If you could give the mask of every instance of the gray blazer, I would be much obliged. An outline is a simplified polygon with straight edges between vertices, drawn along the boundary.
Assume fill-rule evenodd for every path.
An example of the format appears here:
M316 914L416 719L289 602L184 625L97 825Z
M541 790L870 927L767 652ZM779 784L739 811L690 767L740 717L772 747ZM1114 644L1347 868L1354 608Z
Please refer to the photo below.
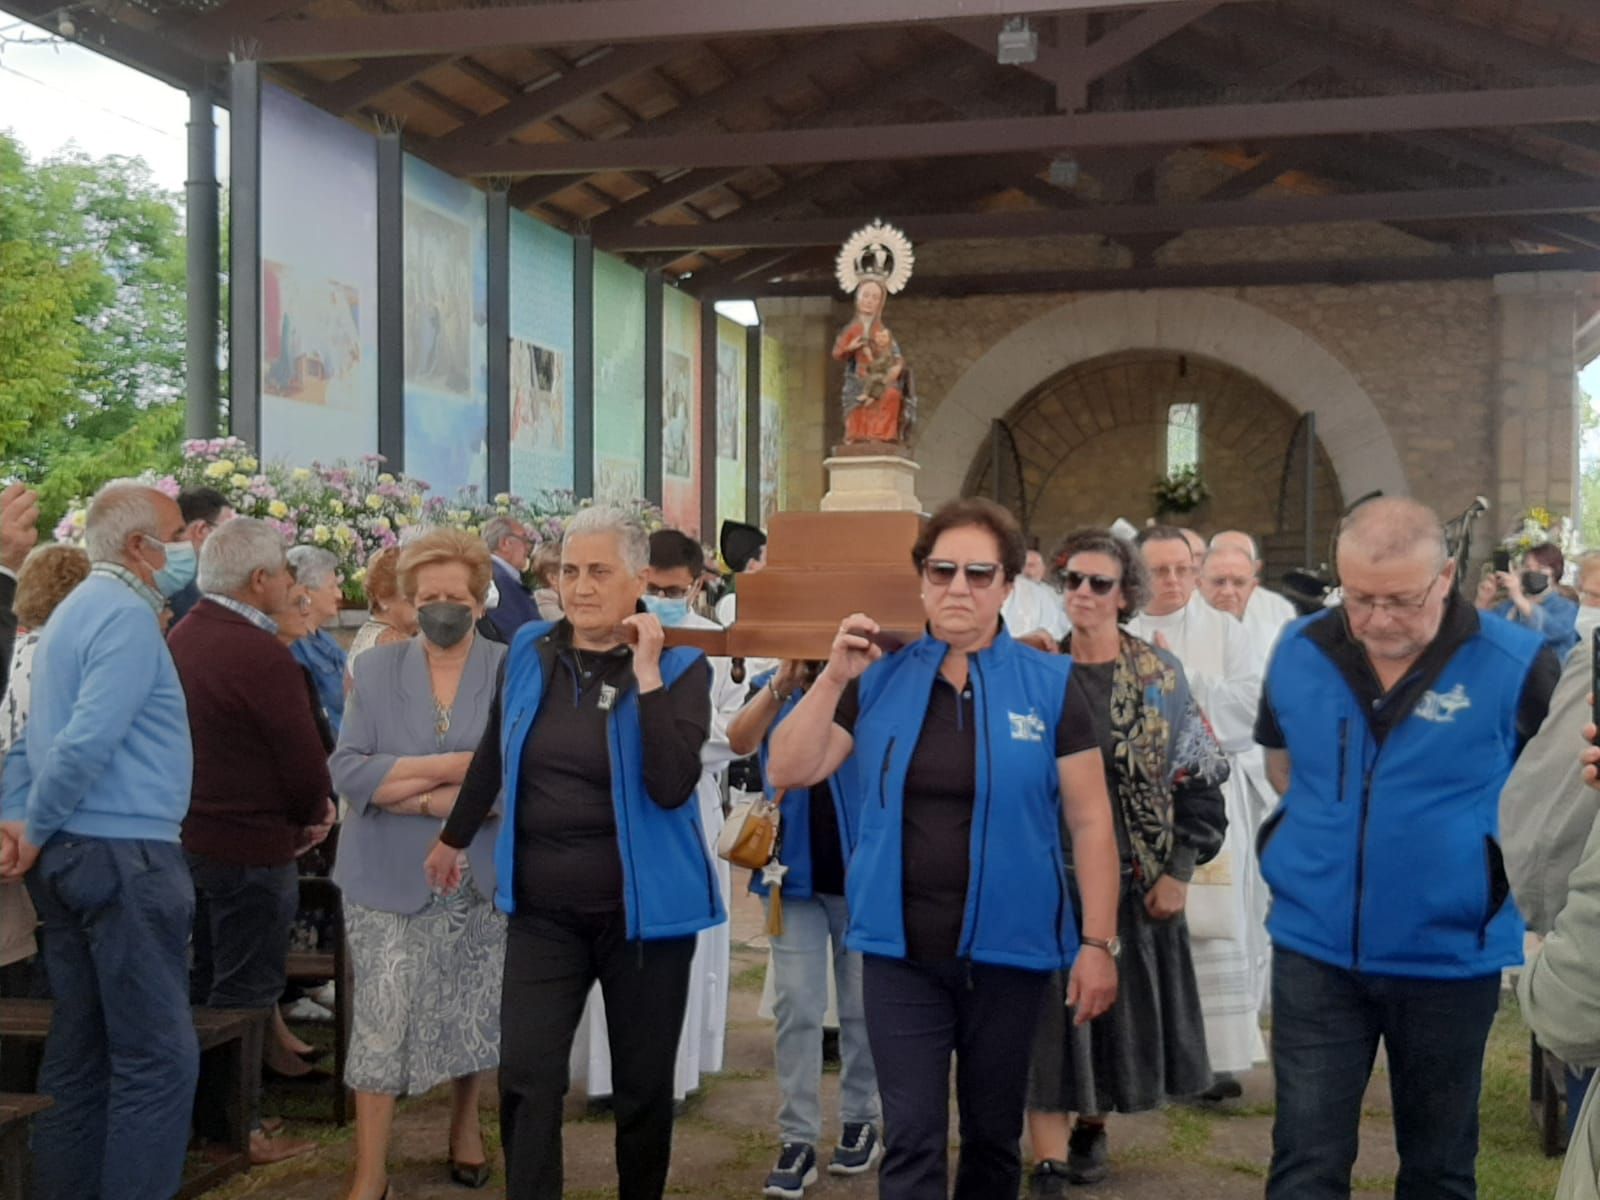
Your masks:
M477 636L466 662L442 748L436 738L430 678L421 639L371 648L353 663L353 687L330 768L335 788L348 801L348 811L341 825L333 878L348 899L360 906L403 914L419 913L431 898L422 866L442 827L438 818L397 814L372 803L372 797L399 757L474 750L486 727L506 647ZM492 849L500 828L500 807L498 803L467 850L475 889L485 897L493 897L496 880Z

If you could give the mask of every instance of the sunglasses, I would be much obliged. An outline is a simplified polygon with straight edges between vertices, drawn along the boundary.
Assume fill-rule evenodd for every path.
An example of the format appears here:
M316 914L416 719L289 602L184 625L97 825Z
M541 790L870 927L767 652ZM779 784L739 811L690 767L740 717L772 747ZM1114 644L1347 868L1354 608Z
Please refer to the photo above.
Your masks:
M963 572L969 587L975 590L985 589L991 586L1000 575L999 563L975 562L959 565L951 561L929 559L923 563L923 573L928 582L937 586L948 586L953 582L958 571Z
M1086 581L1089 585L1091 592L1097 596L1107 596L1119 582L1118 578L1095 574L1088 574L1068 569L1063 576L1066 589L1069 593L1078 591Z

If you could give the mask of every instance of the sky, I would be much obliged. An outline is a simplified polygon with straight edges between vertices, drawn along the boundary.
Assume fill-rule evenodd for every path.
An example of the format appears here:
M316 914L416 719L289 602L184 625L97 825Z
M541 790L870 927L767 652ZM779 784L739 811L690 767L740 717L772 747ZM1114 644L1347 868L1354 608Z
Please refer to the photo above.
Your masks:
M143 158L160 187L181 192L186 178L188 99L183 92L77 45L51 38L47 32L0 11L0 126L18 139L34 161L57 153L73 144L94 157L118 154ZM226 111L216 110L219 132L218 172L226 179Z

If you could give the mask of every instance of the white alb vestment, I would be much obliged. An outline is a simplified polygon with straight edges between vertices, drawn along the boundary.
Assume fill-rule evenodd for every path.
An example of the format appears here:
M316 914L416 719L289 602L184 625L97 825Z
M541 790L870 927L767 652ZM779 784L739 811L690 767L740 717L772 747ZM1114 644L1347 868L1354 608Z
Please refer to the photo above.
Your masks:
M1196 590L1186 607L1165 616L1140 615L1127 623L1128 632L1153 643L1159 633L1182 664L1192 691L1229 760L1231 776L1223 788L1228 826L1222 849L1212 863L1199 867L1189 889L1190 904L1225 913L1221 925L1232 930L1232 936L1199 938L1191 922L1190 937L1212 1071L1241 1073L1267 1057L1258 1021L1263 963L1257 959L1260 938L1254 935L1256 895L1264 889L1255 864L1250 793L1239 759L1256 749L1253 732L1261 686L1261 667L1252 641L1236 618L1211 607Z
M689 993L675 1067L674 1094L680 1100L698 1087L701 1074L721 1071L724 1056L731 942L730 924L726 921L699 933L691 969ZM717 874L725 910L731 904L731 877L729 863L715 856L715 848L723 822L721 781L728 764L735 759L727 740L728 725L747 699L748 683L733 683L731 659L711 657L711 727L701 754L703 770L696 794L709 853ZM612 1074L605 1010L601 988L594 986L574 1041L570 1064L572 1079L591 1099L612 1094ZM712 629L721 628L713 621L690 612L680 627Z
M1019 638L1041 629L1046 630L1058 641L1066 636L1071 627L1065 613L1063 595L1047 585L1020 575L1013 582L1012 593L1000 611L1009 635Z

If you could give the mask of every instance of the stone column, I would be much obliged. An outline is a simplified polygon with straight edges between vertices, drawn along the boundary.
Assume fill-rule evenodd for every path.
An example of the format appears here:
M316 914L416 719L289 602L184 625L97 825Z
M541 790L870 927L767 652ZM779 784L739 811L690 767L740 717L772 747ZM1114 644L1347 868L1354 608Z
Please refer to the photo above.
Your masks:
M756 302L764 332L784 345L786 369L783 462L785 509L815 512L828 485L823 465L833 437L829 422L836 387L835 370L830 355L836 320L833 301L826 297L760 299Z
M1491 498L1490 526L1500 537L1531 507L1544 506L1557 516L1574 515L1578 480L1578 366L1576 346L1580 309L1586 314L1598 277L1580 272L1530 272L1497 276L1494 281L1497 343L1496 382L1491 404L1495 470Z

